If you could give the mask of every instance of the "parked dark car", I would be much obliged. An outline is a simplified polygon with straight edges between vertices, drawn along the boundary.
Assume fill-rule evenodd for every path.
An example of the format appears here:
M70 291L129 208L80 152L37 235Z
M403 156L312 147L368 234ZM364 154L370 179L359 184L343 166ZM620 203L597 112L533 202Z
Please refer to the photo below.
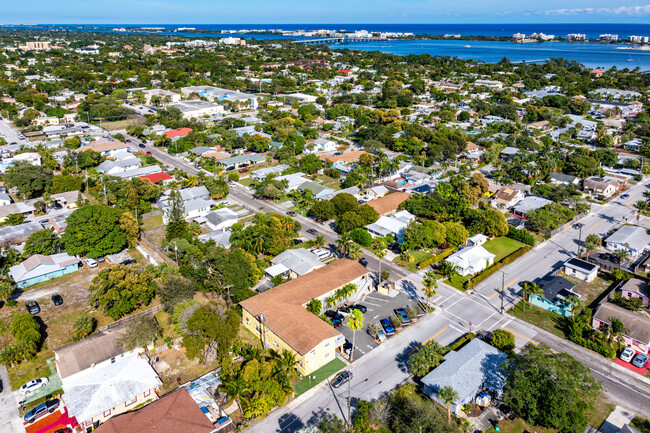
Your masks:
M57 399L53 399L38 405L24 415L24 421L28 423L32 423L39 417L43 415L48 412L53 413L58 407L61 402Z
M409 325L411 322L404 308L397 308L399 309L395 309L394 312L397 316L401 317L402 321L404 325Z
M332 385L335 389L341 386L347 382L353 377L352 373L347 371L343 371L333 380Z
M59 306L63 304L63 300L61 296L58 294L53 294L51 298L55 306Z
M307 228L306 232L313 235L317 235L318 233L318 231L312 228L308 229Z
M289 211L288 210L287 215L291 216L295 216L296 214L297 213L293 211Z
M630 195L626 193L627 194L623 194L619 197L622 199L627 199L631 196Z
M392 335L396 332L395 331L391 323L390 323L389 319L385 318L380 320L380 323L387 335L388 336Z
M367 309L366 307L360 304L353 304L355 305L341 307L338 311L349 314L352 310L358 310L362 313L366 313Z
M336 312L332 310L328 310L323 314L327 317L331 319L335 319L341 321L345 320L344 319L344 316L338 312Z
M343 346L343 350L345 354L349 355L352 350L352 343L348 340L346 339L344 344Z
M33 315L40 313L40 307L36 301L29 301L25 304L28 312Z
M144 143L140 143L137 145L141 148L145 148L146 147Z
M338 327L342 326L343 323L342 320L335 318L330 318L330 320L334 328L338 328Z

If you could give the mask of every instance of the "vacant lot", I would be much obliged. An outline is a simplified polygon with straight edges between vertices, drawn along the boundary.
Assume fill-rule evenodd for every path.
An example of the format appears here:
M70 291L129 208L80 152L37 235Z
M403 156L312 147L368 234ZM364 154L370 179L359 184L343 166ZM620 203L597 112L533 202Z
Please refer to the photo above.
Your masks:
M396 257L393 261L396 264L405 268L411 272L414 273L418 271L417 265L424 260L428 259L434 255L432 252L426 251L413 251L409 254L415 259L411 262L402 259L401 256Z
M487 242L483 246L485 249L496 256L494 260L495 263L500 261L505 257L513 253L523 247L525 245L523 243L507 237L499 237Z

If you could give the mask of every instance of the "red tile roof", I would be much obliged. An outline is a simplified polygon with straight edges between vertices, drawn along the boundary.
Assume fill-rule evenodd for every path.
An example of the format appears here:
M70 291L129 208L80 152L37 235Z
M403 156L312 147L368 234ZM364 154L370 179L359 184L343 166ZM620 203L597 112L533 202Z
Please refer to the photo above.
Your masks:
M176 129L164 132L164 136L165 135L169 138L171 138L179 136L185 136L191 133L193 129L189 128L180 128Z
M158 172L160 173L154 173L147 175L141 176L138 178L145 179L146 179L154 183L161 181L173 180L173 177L163 172Z

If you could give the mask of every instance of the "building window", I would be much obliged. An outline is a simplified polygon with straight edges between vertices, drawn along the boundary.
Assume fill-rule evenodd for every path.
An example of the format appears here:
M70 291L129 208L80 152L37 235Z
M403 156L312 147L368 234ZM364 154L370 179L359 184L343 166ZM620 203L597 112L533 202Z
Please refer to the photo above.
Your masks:
M137 400L137 396L136 396L131 399L125 402L125 406L128 406L135 403Z
M117 358L113 357L111 359L111 363L115 363L116 359Z
M258 333L261 333L261 329L260 327L256 325L255 328Z
M250 324L250 321L248 317L246 317L246 323L249 324Z
M273 344L277 347L279 347L279 344L275 341L273 341Z
M104 417L109 417L111 415L111 411L110 409L106 411L103 414Z
M150 396L151 392L151 390L147 390L144 394L144 397L146 397Z
M324 356L326 358L328 358L330 354L329 352L326 352Z

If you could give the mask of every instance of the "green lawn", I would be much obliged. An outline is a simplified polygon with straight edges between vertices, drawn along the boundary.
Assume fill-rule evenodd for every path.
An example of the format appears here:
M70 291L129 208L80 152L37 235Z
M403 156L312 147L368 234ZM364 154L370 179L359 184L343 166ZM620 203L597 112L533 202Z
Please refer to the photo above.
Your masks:
M249 178L241 179L240 180L238 183L239 183L242 185L249 187L252 185L256 184L257 181L254 179L250 177Z
M156 215L144 218L143 217L142 226L142 230L145 231L154 229L162 226L163 224L163 216L161 213L160 215Z
M552 333L558 337L565 338L564 332L562 330L561 325L562 316L556 313L551 312L537 306L526 304L524 309L524 302L520 300L509 312L509 313L540 328Z
M495 263L500 261L505 257L522 248L525 244L510 238L506 237L499 237L487 242L483 246L485 249L496 256L494 260Z
M470 280L470 276L464 276L464 277L457 274L456 274L446 280L446 283L462 291L466 291L465 283L469 278Z
M315 176L314 177L317 182L323 183L322 184L335 190L340 190L341 188L341 180L339 179L334 179L330 177L325 175L323 175L317 176L319 175Z
M318 384L346 366L345 362L344 362L338 358L336 358L327 364L310 374L309 376L304 378L294 386L296 397L302 394Z
M410 262L402 260L400 256L396 257L393 261L393 263L405 268L411 272L414 273L418 271L417 264L424 260L429 258L433 256L434 254L428 251L414 251L409 254L414 258L414 262Z

